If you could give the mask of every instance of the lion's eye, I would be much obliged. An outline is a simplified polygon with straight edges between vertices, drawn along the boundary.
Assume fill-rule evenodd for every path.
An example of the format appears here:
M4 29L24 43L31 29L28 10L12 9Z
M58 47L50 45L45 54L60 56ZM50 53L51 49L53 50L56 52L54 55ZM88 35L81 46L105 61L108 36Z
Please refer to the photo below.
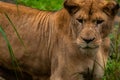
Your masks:
M105 21L103 20L96 20L96 22L95 22L97 25L103 23Z
M77 18L78 22L83 23L85 21L82 19L78 19Z

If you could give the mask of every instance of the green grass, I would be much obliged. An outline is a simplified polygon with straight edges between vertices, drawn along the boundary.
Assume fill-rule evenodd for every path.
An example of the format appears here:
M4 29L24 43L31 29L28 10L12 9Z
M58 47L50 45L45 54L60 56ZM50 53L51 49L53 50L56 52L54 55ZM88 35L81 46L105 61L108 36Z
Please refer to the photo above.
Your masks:
M61 9L63 4L63 0L17 0L19 4L21 4L32 7L33 8L35 8L43 10L57 10Z
M111 39L111 57L109 57L107 66L105 72L104 80L120 80L120 25L115 25L115 27L111 36L110 35Z

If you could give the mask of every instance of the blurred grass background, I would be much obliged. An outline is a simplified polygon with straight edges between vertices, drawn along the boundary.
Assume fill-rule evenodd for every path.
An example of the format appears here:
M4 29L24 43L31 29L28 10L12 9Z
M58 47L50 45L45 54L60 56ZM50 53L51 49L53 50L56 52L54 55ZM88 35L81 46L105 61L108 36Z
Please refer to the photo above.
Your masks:
M62 8L63 2L63 0L17 0L18 3L24 5L34 8L40 9L43 10L54 10L52 11L57 10L58 10Z

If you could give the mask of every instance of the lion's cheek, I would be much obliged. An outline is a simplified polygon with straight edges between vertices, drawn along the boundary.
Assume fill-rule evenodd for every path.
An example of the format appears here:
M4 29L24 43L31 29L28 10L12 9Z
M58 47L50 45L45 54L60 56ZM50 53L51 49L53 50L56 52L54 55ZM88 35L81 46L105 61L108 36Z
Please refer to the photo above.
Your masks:
M100 31L101 37L104 38L106 37L111 33L112 29L112 25L103 24L105 25L101 26Z

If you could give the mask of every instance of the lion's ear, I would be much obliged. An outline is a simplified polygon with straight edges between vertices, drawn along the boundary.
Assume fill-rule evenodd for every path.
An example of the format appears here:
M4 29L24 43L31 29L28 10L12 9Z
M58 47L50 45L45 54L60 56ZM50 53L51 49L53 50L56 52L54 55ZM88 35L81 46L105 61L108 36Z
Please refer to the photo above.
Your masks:
M69 0L65 0L64 4L64 8L67 9L67 10L71 15L75 13L79 10L79 6L77 4L73 3Z
M107 3L103 8L103 10L107 15L112 16L114 17L117 13L119 8L119 4L114 1L111 1Z

